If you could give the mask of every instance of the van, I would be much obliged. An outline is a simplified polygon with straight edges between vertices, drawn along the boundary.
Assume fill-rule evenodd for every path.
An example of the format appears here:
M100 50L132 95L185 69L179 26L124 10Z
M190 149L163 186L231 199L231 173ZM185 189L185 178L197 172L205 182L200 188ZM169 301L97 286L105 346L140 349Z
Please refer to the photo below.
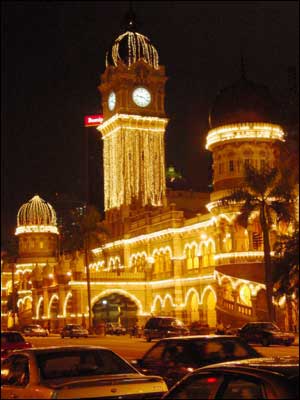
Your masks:
M156 317L152 317L146 322L144 330L144 336L149 343L153 339L159 339L167 337L180 336L184 336L189 335L189 331L187 327L183 323L183 322L177 319L172 317L167 317L160 316Z

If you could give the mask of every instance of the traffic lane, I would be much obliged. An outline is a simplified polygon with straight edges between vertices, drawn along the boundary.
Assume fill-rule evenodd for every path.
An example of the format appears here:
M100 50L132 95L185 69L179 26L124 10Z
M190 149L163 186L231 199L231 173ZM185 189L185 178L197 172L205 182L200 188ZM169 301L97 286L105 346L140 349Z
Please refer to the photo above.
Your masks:
M62 339L59 335L54 336L50 335L49 337L45 338L30 337L26 338L36 347L51 346L76 345L74 344L83 345L101 346L109 348L128 360L141 358L150 347L156 342L155 340L149 343L143 338L131 338L127 335L123 336L119 336L107 335L103 337L97 336L91 336L87 338L82 338L74 339L66 338ZM252 346L261 354L268 357L273 356L282 356L286 355L291 356L299 356L299 346L287 346L273 345L268 347L264 347L260 345Z

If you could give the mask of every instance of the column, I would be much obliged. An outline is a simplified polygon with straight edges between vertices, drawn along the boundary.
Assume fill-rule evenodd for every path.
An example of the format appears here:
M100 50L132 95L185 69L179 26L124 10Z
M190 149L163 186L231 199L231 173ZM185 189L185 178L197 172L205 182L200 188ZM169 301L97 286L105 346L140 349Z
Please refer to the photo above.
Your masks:
M43 290L43 315L42 315L39 317L45 316L43 317L48 318L48 314L49 300L48 291L46 287L44 287Z

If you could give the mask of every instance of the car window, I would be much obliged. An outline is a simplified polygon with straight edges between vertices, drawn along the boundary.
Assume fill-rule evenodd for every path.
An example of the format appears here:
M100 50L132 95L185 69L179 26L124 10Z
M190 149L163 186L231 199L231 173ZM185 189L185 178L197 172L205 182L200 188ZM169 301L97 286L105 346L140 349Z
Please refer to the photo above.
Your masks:
M223 338L221 339L214 339L205 341L201 340L192 342L190 352L193 355L191 356L199 366L205 364L211 364L212 362L216 362L230 360L235 360L250 357L257 357L258 353L248 345L242 341L230 339Z
M239 378L233 377L227 379L223 386L217 394L217 398L222 399L260 399L265 398L264 393L264 389L263 384L259 379L254 380L250 379L241 377Z
M1 344L12 343L25 342L24 338L21 335L17 333L7 333L9 334L5 334L1 335Z
M3 362L1 366L1 378L2 384L6 385L21 386L26 386L29 382L29 366L28 357L21 355L15 355L17 356L12 356L5 360Z
M222 382L222 377L217 375L209 374L193 375L184 381L175 389L171 391L167 398L168 399L205 399L212 398L214 393L215 393Z
M162 358L163 353L166 347L166 343L164 342L160 342L150 349L148 353L144 356L143 361L150 362L161 360Z
M46 380L51 379L56 379L68 377L77 377L112 374L137 373L132 367L111 351L103 350L92 350L90 351L77 351L69 352L63 351L37 355L38 364L40 369L42 378Z

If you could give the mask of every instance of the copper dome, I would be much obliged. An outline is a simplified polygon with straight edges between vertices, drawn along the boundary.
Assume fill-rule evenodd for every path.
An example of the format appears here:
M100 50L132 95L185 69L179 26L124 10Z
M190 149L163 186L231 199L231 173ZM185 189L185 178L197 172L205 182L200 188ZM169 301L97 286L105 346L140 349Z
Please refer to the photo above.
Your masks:
M276 123L275 112L276 107L268 88L266 86L257 84L249 80L242 76L239 80L232 85L221 90L217 96L209 115L209 124L211 129L219 126L236 123L249 122L257 122Z

